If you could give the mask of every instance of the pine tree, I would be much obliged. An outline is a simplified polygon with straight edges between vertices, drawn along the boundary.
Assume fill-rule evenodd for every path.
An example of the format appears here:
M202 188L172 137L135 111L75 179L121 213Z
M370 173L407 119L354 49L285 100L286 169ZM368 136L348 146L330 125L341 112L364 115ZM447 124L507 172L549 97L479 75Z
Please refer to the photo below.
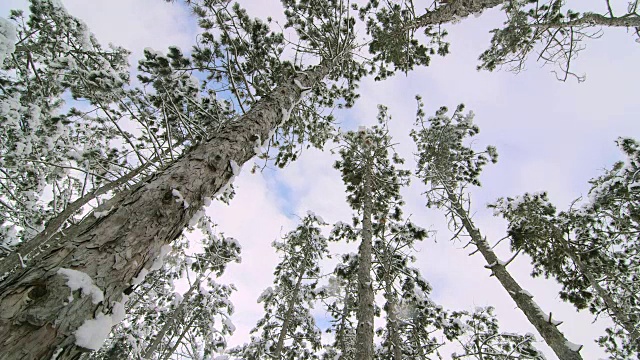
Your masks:
M376 241L375 252L376 264L375 271L380 290L385 299L384 309L386 316L386 327L377 329L377 334L382 338L382 344L377 349L375 358L396 360L408 358L427 359L433 352L439 356L438 348L459 335L459 330L442 307L434 303L429 297L431 286L422 277L419 270L410 266L415 260L412 250L417 241L423 240L427 235L426 230L418 227L409 221L399 221L391 219L383 222ZM444 336L441 341L435 335Z
M343 140L345 144L340 150L341 160L336 162L335 167L341 171L343 181L347 188L347 200L349 204L361 217L354 217L354 222L362 224L362 229L358 237L360 241L358 256L358 266L357 319L355 359L372 359L374 355L374 328L375 304L372 271L373 242L374 232L373 219L379 220L387 216L389 208L393 206L395 201L400 200L399 190L403 180L406 176L405 172L397 172L391 165L388 155L390 144L389 138L384 127L375 127L371 129L362 128L357 132L348 132L343 135ZM379 120L382 124L386 119L384 109L380 108Z
M581 347L570 343L557 328L560 323L542 311L532 299L532 295L523 289L510 274L506 267L512 261L504 262L499 260L492 248L475 225L469 214L470 199L466 188L471 185L480 186L479 177L481 170L489 161L497 162L497 150L490 145L484 152L477 152L463 144L465 138L475 136L480 130L473 122L474 113L463 114L464 106L459 105L452 116L446 116L447 110L445 106L437 111L435 116L426 120L421 99L417 96L418 106L416 128L410 133L418 148L418 166L416 173L428 187L426 192L427 206L444 209L449 222L456 232L456 238L466 234L470 239L469 243L476 247L487 263L485 267L491 270L492 276L495 276L527 318L560 359L581 359L579 352Z
M42 230L48 218L64 210L73 199L93 186L101 186L120 170L122 152L108 143L118 135L100 122L104 120L73 108L63 113L61 96L68 90L74 97L95 101L109 94L119 94L123 84L128 81L127 51L121 48L103 49L82 22L70 16L62 9L45 0L31 2L30 15L27 19L21 11L12 11L9 20L0 20L2 31L12 35L2 39L2 47L9 47L10 52L0 55L0 84L2 88L0 95L0 124L3 130L0 134L0 192L1 200L0 231L3 236L0 245L10 252L15 245L32 238ZM52 199L46 203L39 201L48 186L52 191ZM85 145L83 149L78 148L78 143Z
M192 254L186 254L192 252L189 239L183 236L172 247L166 256L163 267L137 277L128 293L128 307L125 321L113 327L110 337L98 352L90 354L90 359L134 358L157 359L169 359L175 352L210 355L222 352L226 346L225 336L233 333L234 327L230 319L233 309L229 296L235 288L231 285L220 284L215 281L225 270L227 264L233 261L239 262L240 247L236 240L214 232L210 219L204 216L199 222L198 227L204 235L202 243L203 250ZM177 292L174 284L181 279L186 279L189 285L188 289L182 294ZM205 347L195 347L201 343Z
M504 359L520 359L543 360L546 358L531 344L535 341L535 337L531 334L522 335L511 333L500 332L497 318L493 313L493 307L477 307L472 314L466 311L455 312L451 315L464 331L465 335L459 340L465 352L462 354L452 354L452 359L460 359L475 358L479 360Z
M401 283L401 301L399 305L399 318L401 322L400 331L404 358L429 359L432 353L441 358L439 348L459 337L463 329L454 320L449 312L429 298L431 287L422 277L416 268L407 268L406 275Z
M367 28L372 37L369 49L374 56L385 64L380 70L380 78L397 70L406 72L415 66L428 63L432 54L446 55L449 51L449 44L443 39L447 36L446 24L458 22L471 15L479 16L486 10L501 6L507 17L503 28L490 30L493 35L489 49L480 54L478 69L494 70L503 66L510 70L517 72L524 69L528 56L533 50L541 55L537 58L547 64L556 64L559 70L554 72L559 80L565 81L570 75L581 81L585 79L584 75L577 75L571 69L572 63L579 52L584 49L583 40L600 38L601 27L618 27L630 29L636 41L640 41L640 15L637 1L631 1L623 14L614 14L612 4L607 0L606 11L599 14L597 10L581 13L566 7L566 2L557 0L508 1L502 0L459 0L433 1L421 15L412 1L402 0L390 2L371 0L359 10L361 18L367 20ZM429 44L421 44L416 33L422 30L429 40Z
M274 272L274 286L266 289L259 298L257 302L264 303L265 314L250 333L259 333L259 337L252 337L252 342L240 348L232 349L230 353L242 359L317 359L316 353L321 348L320 334L310 310L316 300L318 294L316 288L320 273L319 261L328 253L327 239L321 235L320 225L326 225L322 219L310 211L296 229L288 233L282 240L273 243L274 248L281 254L281 260Z
M640 248L636 242L640 223L638 215L640 189L637 184L637 177L640 161L640 147L636 141L622 137L617 143L627 157L626 161L617 163L603 175L591 180L592 187L587 201L580 207L577 199L566 212L558 212L548 199L546 193L526 194L522 197L502 198L492 205L496 213L509 221L509 233L513 251L523 252L531 256L534 267L533 276L553 277L563 286L559 297L570 302L578 309L588 308L594 314L606 313L617 325L606 330L607 334L599 339L599 343L616 358L622 359L640 355L640 305L638 281L640 275L636 265Z
M20 44L5 65L2 77L6 83L0 99L3 109L12 109L0 149L3 155L2 170L4 174L0 191L7 191L8 202L3 202L8 211L3 213L1 230L6 235L0 244L10 255L0 263L0 273L6 275L19 266L28 266L28 259L36 257L56 233L79 221L107 197L140 181L214 131L232 116L218 100L202 97L192 70L182 70L190 61L176 48L171 48L167 56L147 49L139 67L142 88L125 89L129 76L127 72L127 51L120 48L102 49L83 23L67 14L56 2L39 0L32 2L30 18L26 19L20 11L14 11L11 18L17 30L15 41ZM17 116L30 108L40 110L28 116ZM72 100L63 97L64 91L71 91ZM125 130L133 127L139 128L135 134ZM90 107L81 111L73 106ZM25 201L20 196L28 196L31 200ZM100 209L96 214L104 213L105 209ZM65 105L72 108L64 112Z
M235 33L222 33L218 39L209 31L192 56L197 68L207 72L206 64L214 64L220 52L237 51L238 61L254 62L253 67L268 70L261 97L256 97L249 110L233 121L225 123L214 133L130 189L120 191L91 216L55 235L46 250L32 258L32 264L9 275L0 286L0 306L2 313L0 342L4 358L45 357L57 352L60 356L72 357L81 350L76 345L76 330L86 322L113 320L112 307L121 302L123 293L134 277L153 263L160 253L160 248L178 237L186 225L205 203L205 198L221 193L245 162L255 156L258 145L273 143L278 150L277 163L282 166L295 158L299 143L310 139L312 144L322 144L330 135L330 118L313 116L307 122L304 114L319 113L318 106L332 106L342 97L349 105L354 99L357 80L363 75L362 67L351 59L354 42L352 20L339 2L329 11L325 2L288 3L290 25L304 36L305 50L317 56L320 64L311 66L280 60L285 41L282 35L271 33L265 23L252 19L238 6L207 2L194 5L194 10L204 30L223 27L235 29ZM105 295L103 300L95 305L87 296L67 304L63 289L68 289L65 277L58 275L58 269L71 269L86 274ZM230 79L231 72L222 73L213 68L207 80ZM305 27L323 23L336 31L302 31ZM343 87L321 83L326 78L337 81L346 78L350 81ZM300 100L310 92L309 103L298 107ZM266 41L258 47L252 47L252 42ZM273 68L264 68L265 61L272 64ZM26 347L23 343L38 344ZM244 95L238 91L238 100Z
M333 343L324 347L324 352L321 358L325 360L341 359L342 360L351 360L355 359L355 348L356 329L357 323L353 320L358 306L357 301L357 271L358 267L357 258L357 254L342 254L341 261L336 267L334 271L335 276L330 277L327 285L321 288L322 299L326 309L331 318L330 322L331 326L327 329L327 333L333 334ZM339 230L334 227L333 233ZM342 227L340 222L337 227Z
M425 230L402 218L402 206L404 202L400 195L400 188L408 184L410 172L395 167L404 162L393 149L387 126L389 119L386 107L379 105L378 125L368 129L363 127L357 132L348 132L343 135L345 145L340 150L341 159L335 165L341 172L348 194L347 201L359 215L353 217L354 226L341 223L335 225L331 238L335 240L360 241L359 253L344 260L348 263L354 261L357 265L357 323L354 359L390 358L399 359L409 356L426 356L438 347L428 339L430 332L451 328L445 318L427 296L431 288L422 278L417 270L407 267L413 258L410 250L415 243L425 238L427 234ZM382 346L374 353L374 318L379 311L374 296L377 290L385 297L386 328L376 330L383 339ZM401 315L401 308L411 313ZM435 317L426 320L423 315ZM455 335L450 331L447 337ZM361 224L361 230L356 229Z
M187 1L203 31L189 57L173 46L166 55L149 49L139 65L142 88L127 88L126 51L119 48L102 50L83 25L49 0L32 0L32 17L21 26L0 19L0 77L3 127L0 170L11 172L2 177L1 199L0 234L10 255L0 266L0 359L60 357L78 358L88 327L109 328L123 317L124 293L131 291L132 282L161 261L167 246L179 238L187 224L202 216L202 207L216 197L225 196L242 165L257 155L282 167L297 158L303 147L320 146L335 135L331 115L322 116L322 107L349 106L356 100L358 80L369 72L377 72L380 79L391 75L396 68L386 66L391 61L404 62L396 67L403 71L428 63L428 53L436 51L411 40L411 52L388 55L390 47L374 48L374 62L358 62L352 55L356 50L354 21L342 1L285 1L287 22L283 27L292 29L300 40L294 60L283 60L287 43L283 34L271 31L268 23L250 17L241 7L222 1ZM353 173L344 181L353 183L351 203L364 214L354 225L362 224L363 244L358 264L361 270L359 300L373 298L373 242L380 222L392 218L379 193L386 190L372 167L358 175ZM357 331L373 338L374 303L358 316L364 329ZM74 99L92 104L89 112L73 108L63 113L62 96L68 90ZM176 309L154 336L171 330L183 311ZM188 335L187 326L171 334L179 339L164 354L173 352ZM88 284L69 302L68 291L75 279ZM40 201L44 187L54 189L54 200L43 206ZM438 30L435 34L438 52L444 55L448 46L439 39L445 34ZM376 153L364 154L364 164L377 165ZM388 304L392 308L402 302L389 289ZM141 130L133 134L121 126L126 120ZM81 152L70 148L75 140L89 144ZM366 142L373 133L365 131L351 139ZM413 335L412 340L423 351L423 335ZM12 12L13 23L22 23L22 13ZM373 356L372 344L356 348ZM73 132L59 132L60 126L73 124ZM344 308L353 300L345 291ZM229 294L221 287L217 300ZM431 310L409 319L416 322ZM345 323L343 334L348 339L349 329ZM209 336L199 332L193 339ZM225 308L224 301L212 308ZM340 342L346 352L347 341ZM229 99L218 100L221 93Z

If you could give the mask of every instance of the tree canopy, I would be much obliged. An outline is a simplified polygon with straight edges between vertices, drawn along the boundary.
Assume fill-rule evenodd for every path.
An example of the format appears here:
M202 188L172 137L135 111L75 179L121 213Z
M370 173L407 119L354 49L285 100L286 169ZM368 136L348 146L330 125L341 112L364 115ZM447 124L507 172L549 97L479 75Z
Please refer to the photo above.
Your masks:
M187 48L168 43L164 49L106 46L58 0L29 0L29 9L14 10L0 20L0 358L429 358L440 354L462 357L540 358L554 352L561 359L582 359L597 351L621 360L638 355L637 195L638 145L631 132L638 129L630 119L640 110L633 102L634 66L617 67L598 59L609 59L607 52L591 56L583 47L613 49L613 58L632 65L635 54L620 56L640 39L637 1L622 7L607 1L602 8L552 1L447 0L419 6L410 1L284 0L273 17L255 18L257 5L243 2L189 0L148 6L168 12L189 9L192 41ZM276 237L270 229L296 228L291 220L309 210L324 213L334 229L310 211L298 227L274 245L277 251L265 248ZM444 103L470 102L488 138L461 104L450 116L445 106L428 117L425 107L434 109ZM584 150L591 144L612 144L615 138L624 157ZM551 75L532 76L523 71L535 63L552 64L559 83ZM573 69L594 57L594 86ZM265 287L266 274L274 274L273 289L258 297L246 286L253 276L253 289ZM553 165L552 159L573 157L580 168ZM259 300L260 317L236 309ZM570 186L559 192L551 176L564 176ZM251 327L258 336L242 348L237 346ZM459 60L461 54L480 54L480 65ZM456 264L447 249L474 256ZM406 100L423 91L427 105L419 98L416 118L415 106ZM535 172L527 169L535 153L541 159ZM522 74L473 72L506 68ZM582 136L609 120L612 127ZM616 40L596 40L611 31ZM576 309L554 302L556 295ZM529 279L544 275L546 282Z

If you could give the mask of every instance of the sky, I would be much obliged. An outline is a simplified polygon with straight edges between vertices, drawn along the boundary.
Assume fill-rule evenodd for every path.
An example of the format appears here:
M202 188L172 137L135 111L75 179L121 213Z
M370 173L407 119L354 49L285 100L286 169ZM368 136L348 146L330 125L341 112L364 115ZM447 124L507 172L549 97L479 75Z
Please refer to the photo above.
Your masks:
M520 195L525 192L548 191L550 200L560 209L566 209L573 199L586 195L589 188L587 181L622 158L614 142L619 136L640 138L640 102L638 96L640 45L623 29L605 29L601 38L589 42L574 64L576 73L586 73L586 82L557 81L551 67L544 67L530 59L521 73L476 71L478 55L490 44L490 30L500 25L504 15L495 10L448 27L452 53L444 58L434 57L431 65L380 83L366 78L360 85L360 97L354 108L337 113L343 129L354 129L361 125L370 126L376 124L377 104L387 105L392 118L390 126L398 152L412 167L414 147L408 135L415 118L415 94L422 94L427 114L432 114L442 105L454 109L460 102L476 114L475 121L481 130L475 141L478 149L494 144L500 156L497 164L487 166L480 177L483 187L472 190L472 207L475 223L489 241L503 238L507 224L485 206L500 197ZM352 213L345 201L345 191L338 172L332 166L337 157L326 151L308 150L294 163L283 169L266 169L261 173L251 174L247 163L235 183L237 194L230 205L214 204L206 211L225 234L239 240L243 248L241 264L231 264L220 282L235 283L238 290L232 297L236 310L233 318L237 333L228 341L233 345L246 341L250 330L263 312L256 298L272 281L272 272L279 259L270 244L295 227L298 219L311 210L328 222L349 221ZM435 235L418 246L416 265L433 287L432 299L450 310L472 310L477 306L494 305L503 332L536 333L496 279L490 276L480 255L468 256L471 251L458 242L451 242L443 212L425 209L422 184L415 181L402 192L407 203L404 211L416 224L435 231ZM84 21L101 42L120 45L132 52L130 63L135 65L146 47L162 51L173 44L187 50L194 41L197 30L194 19L182 5L157 0L61 0L68 11ZM521 254L507 269L531 295L541 308L565 323L559 327L571 342L584 345L582 352L585 359L604 357L604 353L594 342L608 323L601 320L593 324L593 316L585 311L577 313L571 305L562 302L558 295L559 286L551 280L532 279L529 259ZM282 19L280 3L275 0L240 1L253 17ZM0 3L0 16L7 16L8 9L24 7L24 1L4 0ZM496 248L503 261L511 257L507 244ZM535 344L550 359L557 358L542 341ZM600 10L601 2L585 1L581 5ZM355 251L339 245L331 251ZM317 318L323 318L322 310L316 309Z

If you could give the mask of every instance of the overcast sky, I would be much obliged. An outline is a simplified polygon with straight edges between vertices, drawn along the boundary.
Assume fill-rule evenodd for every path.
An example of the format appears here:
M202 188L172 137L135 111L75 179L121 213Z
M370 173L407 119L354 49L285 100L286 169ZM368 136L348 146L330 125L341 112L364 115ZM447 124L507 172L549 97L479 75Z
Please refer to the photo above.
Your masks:
M586 82L558 82L549 68L529 60L526 71L516 75L508 72L477 72L478 56L489 45L489 30L502 23L503 13L493 10L450 27L451 54L444 58L434 58L431 66L376 84L369 78L360 85L361 97L354 108L339 114L342 127L348 129L375 124L376 104L386 104L393 118L390 125L399 152L412 167L413 144L408 136L416 111L414 96L421 93L429 115L443 105L453 109L461 102L476 113L475 121L482 131L476 138L478 149L495 144L500 156L498 164L488 166L481 177L483 187L473 190L474 221L490 241L504 237L505 223L492 215L485 205L500 197L545 190L559 209L565 209L572 200L588 193L588 180L622 158L613 141L620 136L640 137L640 100L638 96L640 47L623 29L605 29L602 38L588 42L574 66L576 73L587 73ZM237 311L233 318L238 330L230 342L235 345L247 340L249 331L261 315L262 308L255 299L271 283L273 269L278 260L269 244L296 226L297 218L312 210L330 223L350 220L351 212L345 202L345 193L338 172L331 167L336 158L328 152L309 150L299 160L285 169L277 171L270 169L252 176L249 163L236 181L237 195L230 205L213 205L207 212L227 235L237 238L243 246L243 264L230 266L222 281L235 283L239 291L232 297ZM437 231L435 237L420 244L417 265L433 286L432 299L450 310L471 310L476 306L491 305L495 307L503 331L537 333L494 278L490 278L480 254L470 257L460 243L450 242L443 213L425 210L421 184L415 181L403 192L407 203L405 210L418 225ZM131 64L135 65L145 47L163 51L172 44L189 50L197 31L194 20L184 7L159 0L62 0L69 12L85 21L101 42L120 45L132 51ZM524 255L509 266L509 271L534 298L543 310L564 321L560 328L571 342L585 345L582 354L586 360L605 356L594 341L601 334L606 322L592 324L593 318L588 312L577 313L557 296L558 287L552 280L530 278L531 265ZM252 16L282 18L279 1L241 1ZM7 16L9 8L22 8L25 1L1 0L0 15ZM542 341L536 344L551 360L556 357ZM497 248L501 258L508 259L509 253L506 245ZM588 1L597 9L600 2Z

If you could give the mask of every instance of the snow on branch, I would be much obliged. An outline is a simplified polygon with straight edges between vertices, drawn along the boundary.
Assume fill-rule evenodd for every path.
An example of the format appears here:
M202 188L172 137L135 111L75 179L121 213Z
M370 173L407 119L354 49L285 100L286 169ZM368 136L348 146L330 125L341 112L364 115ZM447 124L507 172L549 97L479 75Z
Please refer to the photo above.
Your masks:
M10 57L14 53L15 49L15 44L17 40L16 29L14 25L9 21L3 18L0 18L0 66L4 61L4 59Z

